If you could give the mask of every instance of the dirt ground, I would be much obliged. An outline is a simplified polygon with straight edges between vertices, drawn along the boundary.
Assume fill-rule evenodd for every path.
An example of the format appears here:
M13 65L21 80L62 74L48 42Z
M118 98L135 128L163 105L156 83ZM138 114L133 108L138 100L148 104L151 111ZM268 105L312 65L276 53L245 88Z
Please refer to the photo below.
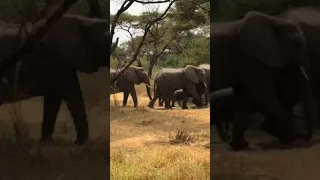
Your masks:
M212 133L211 146L211 161L212 179L227 180L237 179L238 180L300 180L304 179L309 180L316 180L320 179L320 173L319 169L320 165L320 131L316 131L314 140L310 143L301 142L301 146L293 149L283 149L276 143L274 138L259 130L251 130L246 133L246 137L250 144L251 150L240 152L232 152L227 144L222 144L217 135L215 127L211 128Z
M83 180L93 179L100 180L109 178L108 168L109 161L107 154L109 150L109 138L108 134L109 126L109 104L107 92L108 88L108 75L109 71L105 69L100 72L91 75L79 74L84 97L86 102L90 138L89 143L84 146L80 147L73 145L75 138L75 132L71 118L65 104L61 107L58 117L54 136L55 144L39 145L37 142L40 136L42 117L42 98L34 98L21 102L20 118L25 120L27 128L22 128L26 135L29 130L30 139L23 142L16 142L12 123L13 121L10 113L14 106L6 105L0 106L0 179L21 180L68 180L72 179Z
M114 94L110 96L111 102L111 133L110 171L112 180L133 179L182 179L189 179L206 180L210 178L210 159L209 140L210 136L209 119L209 107L200 109L192 109L193 105L189 105L189 110L182 110L180 106L170 110L165 110L164 107L158 107L158 100L155 105L155 109L146 108L149 100L145 92L145 86L142 85L137 88L139 108L135 109L130 96L128 106L123 108L122 103L123 93Z

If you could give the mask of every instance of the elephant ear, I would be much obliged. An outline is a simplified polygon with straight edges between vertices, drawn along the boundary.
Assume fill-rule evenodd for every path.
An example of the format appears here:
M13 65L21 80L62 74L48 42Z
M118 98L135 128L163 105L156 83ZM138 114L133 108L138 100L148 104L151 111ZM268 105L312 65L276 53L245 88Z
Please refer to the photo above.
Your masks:
M280 21L280 20L265 14L259 12L253 11L249 11L246 15L243 20L243 22L240 26L238 30L238 42L241 49L250 56L255 58L272 67L282 68L284 65L283 53L280 45L278 41L275 36L276 26Z
M134 84L139 84L141 83L139 78L136 72L136 69L133 67L129 67L124 73L124 75L123 73L125 79L126 79Z
M200 81L199 77L196 71L196 67L188 65L185 69L184 72L186 78L191 81L195 83L199 83Z

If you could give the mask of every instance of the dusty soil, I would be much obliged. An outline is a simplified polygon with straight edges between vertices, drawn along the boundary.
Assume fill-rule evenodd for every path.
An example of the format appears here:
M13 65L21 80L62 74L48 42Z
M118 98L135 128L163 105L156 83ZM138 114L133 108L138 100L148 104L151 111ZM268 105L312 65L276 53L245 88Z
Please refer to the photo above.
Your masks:
M68 110L64 104L60 109L56 125L54 137L55 143L40 146L37 142L40 136L41 125L42 121L42 98L33 98L14 105L6 105L0 106L0 144L1 148L0 153L0 179L21 180L35 180L39 179L54 180L74 179L81 180L95 179L99 180L109 178L108 171L109 160L107 156L109 149L109 138L108 134L109 128L109 104L107 92L108 88L108 69L91 75L80 74L80 79L87 108L87 112L89 125L90 140L87 145L80 147L73 145L75 134L73 123ZM22 142L15 141L15 134L13 128L13 119L10 113L13 108L20 104L20 119L24 119L26 123L21 130L27 135L29 131L30 138Z
M318 170L320 165L320 132L317 130L314 140L309 143L303 142L298 143L301 145L293 149L284 149L279 144L275 142L275 138L272 137L260 130L251 130L245 135L250 144L251 150L240 152L233 152L228 145L221 142L217 135L215 127L211 128L211 163L212 179L227 180L233 179L242 180L302 180L300 179L317 180L320 178L320 171Z

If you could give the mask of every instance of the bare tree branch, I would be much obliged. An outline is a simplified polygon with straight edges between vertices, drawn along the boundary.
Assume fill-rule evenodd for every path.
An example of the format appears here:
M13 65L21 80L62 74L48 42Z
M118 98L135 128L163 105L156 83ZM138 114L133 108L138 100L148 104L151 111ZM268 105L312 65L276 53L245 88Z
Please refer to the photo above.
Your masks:
M144 41L147 35L149 30L152 26L155 23L164 19L165 18L167 13L171 7L177 0L172 0L169 5L165 11L158 17L154 19L149 21L145 26L144 30L144 34L135 53L131 61L123 68L120 71L113 79L111 79L110 83L111 85L124 73L126 69L130 67L133 62L136 61L137 57L140 52L140 50L144 43ZM124 2L123 6L125 4ZM120 11L119 9L118 13ZM116 21L112 22L115 23L115 22Z
M162 49L160 53L156 56L156 59L158 59L163 53L167 48L170 43L177 37L179 33L175 34L174 35L165 45Z
M112 44L113 38L115 32L115 28L119 19L119 18L123 12L124 12L135 2L143 4L147 4L164 3L172 1L170 2L175 2L176 0L173 1L169 0L150 1L146 1L132 0L125 0L124 2L114 17L114 19L112 20L110 33L111 41L110 43ZM112 53L111 51L110 55Z
M68 11L72 5L78 1L79 0L64 0L61 5L57 8L51 17L49 17L47 21L41 26L36 29L33 38L27 38L26 42L22 45L20 49L12 55L5 59L4 60L1 64L0 69L0 76L7 72L8 69L13 66L25 56L28 52L32 51L35 45L35 40L41 40L45 34L47 30L53 27L60 19L64 14L64 13Z

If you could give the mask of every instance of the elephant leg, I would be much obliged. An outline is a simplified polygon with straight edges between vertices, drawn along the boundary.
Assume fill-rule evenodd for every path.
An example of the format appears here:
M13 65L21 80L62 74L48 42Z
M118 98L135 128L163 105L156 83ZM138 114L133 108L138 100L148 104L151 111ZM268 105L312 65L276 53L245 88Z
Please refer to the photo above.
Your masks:
M152 100L149 102L148 107L150 108L154 108L154 104L159 97L159 106L162 98L163 99L164 98L160 96L160 92L158 88L156 88L154 92L154 96Z
M124 93L123 100L123 106L126 106L127 105L127 101L129 96L129 92L125 91L122 93Z
M80 85L77 75L78 74L73 74L67 78L69 78L68 85L68 87L64 87L63 98L68 108L73 119L73 120L77 134L77 139L74 143L80 145L85 143L88 139L88 125L85 106L81 88Z
M183 98L182 107L181 105L182 109L188 109L187 104L186 106L189 96L189 95L184 88L183 93Z
M227 140L227 136L226 133L228 132L224 131L223 127L223 123L224 124L222 120L218 120L215 124L216 124L216 126L220 139L224 142L228 141Z
M229 120L225 120L224 122L225 126L225 130L226 138L228 141L231 137L229 129L229 122L230 124Z
M238 100L236 100L236 109L235 114L233 118L232 137L232 139L230 143L229 142L230 147L234 150L243 150L248 148L249 143L245 140L244 135L247 128L247 118L248 114L247 107L241 102L243 102L242 99Z
M159 98L159 106L163 106L164 99L163 98Z
M52 141L52 135L54 132L55 125L57 116L59 111L60 106L62 101L62 97L53 93L49 93L44 96L43 115L43 120L42 124L41 137L40 141L43 142L48 141Z
M134 85L132 84L129 89L129 92L133 100L134 106L135 107L139 106L138 105L138 103L136 91Z
M170 98L169 97L165 97L164 99L165 103L165 108L167 109L171 109L172 107L170 105Z
M170 106L175 107L175 99L172 99L171 102L172 105Z

